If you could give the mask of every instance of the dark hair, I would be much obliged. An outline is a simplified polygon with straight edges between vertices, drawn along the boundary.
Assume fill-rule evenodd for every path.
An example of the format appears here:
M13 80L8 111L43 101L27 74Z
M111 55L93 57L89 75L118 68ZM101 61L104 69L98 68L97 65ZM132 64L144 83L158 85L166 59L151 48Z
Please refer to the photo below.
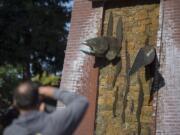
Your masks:
M38 89L40 85L41 84L35 83L37 82L27 81L23 81L25 82L21 82L16 88L14 92L14 96L15 106L19 109L21 109L26 110L31 109L35 107L39 104L39 98ZM25 86L22 92L22 90L21 91L20 88L22 89L22 87Z

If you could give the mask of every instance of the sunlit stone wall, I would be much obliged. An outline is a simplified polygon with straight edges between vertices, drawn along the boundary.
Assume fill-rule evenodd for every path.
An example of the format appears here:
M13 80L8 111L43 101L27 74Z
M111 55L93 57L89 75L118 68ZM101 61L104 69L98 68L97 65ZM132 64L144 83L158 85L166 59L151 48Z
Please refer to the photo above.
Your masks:
M113 78L116 73L117 65L109 65L101 69L100 68L99 85L99 91L97 111L96 126L96 135L150 135L154 130L154 124L153 109L152 102L149 103L150 98L150 94L151 80L147 81L145 78L145 70L143 67L140 71L129 78L128 79L127 73L131 66L139 49L144 46L146 41L147 37L149 37L149 44L156 45L157 34L158 26L159 8L159 4L146 4L138 5L138 3L135 5L120 6L117 8L111 7L105 10L104 29L104 36L106 33L107 25L109 17L110 12L114 13L113 14L114 20L114 30L115 28L119 17L122 17L123 21L123 25L124 33L123 43L121 53L121 63L122 65L120 74L119 74L114 88L110 88ZM115 30L114 35L115 37Z

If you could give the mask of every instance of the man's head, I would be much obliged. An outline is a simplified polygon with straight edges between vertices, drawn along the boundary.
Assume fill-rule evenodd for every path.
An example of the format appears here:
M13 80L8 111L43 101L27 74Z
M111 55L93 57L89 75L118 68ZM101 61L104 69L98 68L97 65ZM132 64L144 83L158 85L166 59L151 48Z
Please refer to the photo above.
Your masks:
M39 98L38 89L40 85L37 83L29 81L25 81L25 82L20 83L17 87L14 92L14 103L16 107L20 110L29 110L37 108L38 104L39 106L39 100L40 102Z

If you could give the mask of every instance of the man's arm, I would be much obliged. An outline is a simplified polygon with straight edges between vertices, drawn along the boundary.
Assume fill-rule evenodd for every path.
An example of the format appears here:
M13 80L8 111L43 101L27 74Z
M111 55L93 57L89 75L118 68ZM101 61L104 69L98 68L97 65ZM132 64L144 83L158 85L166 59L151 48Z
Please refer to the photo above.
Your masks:
M58 134L67 135L72 134L72 133L78 125L86 110L88 106L88 102L86 98L83 96L81 96L73 92L58 90L52 87L43 87L39 89L39 93L42 95L53 98L57 100L61 101L67 106L63 109L59 110L57 110L51 114L50 115L50 116L52 127L51 127L53 131L57 133ZM51 129L46 129L49 131L51 130Z

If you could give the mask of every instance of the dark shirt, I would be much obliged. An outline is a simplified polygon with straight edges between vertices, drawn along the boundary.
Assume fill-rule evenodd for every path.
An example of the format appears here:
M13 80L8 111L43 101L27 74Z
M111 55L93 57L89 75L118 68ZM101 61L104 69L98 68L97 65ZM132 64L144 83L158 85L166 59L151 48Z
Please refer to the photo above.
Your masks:
M82 96L76 94L72 92L57 90L54 94L54 98L57 100L62 101L66 106L66 107L62 109L58 109L52 113L50 114L49 114L45 112L40 112L36 110L29 112L28 113L24 115L20 115L18 119L14 120L12 124L8 127L5 130L3 135L71 135L76 128L86 110L88 106L88 102L86 98Z

